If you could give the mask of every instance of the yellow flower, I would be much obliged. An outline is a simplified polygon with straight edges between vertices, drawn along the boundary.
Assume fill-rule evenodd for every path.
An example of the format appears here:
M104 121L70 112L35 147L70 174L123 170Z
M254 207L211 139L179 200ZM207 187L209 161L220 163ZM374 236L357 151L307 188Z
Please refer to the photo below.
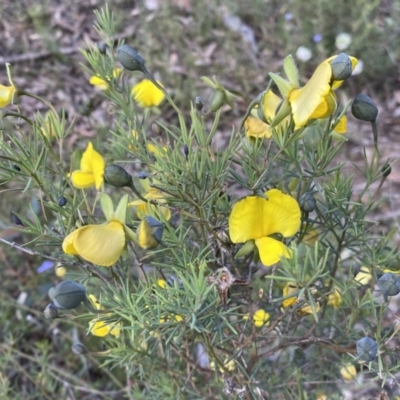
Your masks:
M230 372L234 371L235 367L235 362L233 359L228 362L227 358L223 363L223 367L220 367L218 368L221 373ZM212 361L210 363L210 370L215 371L215 363L216 362Z
M293 293L299 291L300 287L296 282L288 282L285 286L283 290L283 297L288 296ZM298 297L295 296L286 298L282 303L283 308L287 308L295 304L300 301L303 302L303 299L299 299ZM296 311L301 315L313 314L313 307L308 303L306 303ZM320 310L320 306L318 302L315 302L315 312L318 312Z
M65 267L61 266L56 266L55 271L56 276L60 278L64 277L67 271Z
M153 215L159 219L161 213L165 219L168 220L171 218L171 213L170 208L159 205L152 204L139 199L129 203L130 208L135 206L138 217L142 218L147 215ZM166 203L165 194L159 190L155 188L150 187L149 181L148 179L144 179L140 181L140 182L145 192L146 192L143 197L149 200L155 200L158 204Z
M357 373L355 366L352 364L345 364L347 365L342 366L339 372L343 379L347 380L348 381L356 379Z
M246 130L246 135L250 138L259 139L264 138L268 139L272 137L272 129L269 123L276 117L276 111L279 106L281 102L280 98L270 90L263 93L263 95L260 104L261 109L253 109L252 112L253 115L258 114L258 112L262 113L262 114L267 123L262 120L253 116L249 116L246 120L244 125ZM286 119L280 123L281 126L286 123L287 119Z
M144 108L155 107L159 106L163 100L165 96L163 92L158 88L148 79L145 79L138 83L132 88L131 93L135 100L140 106ZM160 82L158 83L162 86Z
M254 324L257 327L261 327L269 323L270 315L269 313L262 309L258 309L258 310L254 312L253 316Z
M95 186L97 190L100 188L104 180L104 176L105 164L104 160L100 154L94 150L91 142L89 142L87 148L83 154L81 159L80 166L80 170L72 171L71 178L72 182L75 187L82 189L86 189Z
M340 290L337 288L333 288L332 292L328 295L328 305L332 305L334 307L332 308L338 309L342 303L342 298Z
M167 282L163 279L161 279L161 278L157 280L157 285L162 288L165 288L167 286Z
M106 216L107 223L99 225L92 224L81 227L75 230L65 237L62 246L64 252L73 255L78 255L85 260L98 265L107 267L115 264L121 255L125 247L127 240L137 240L136 234L131 231L125 224L128 199L127 194L122 198L115 212L114 212L111 199L106 194L102 193L101 198L103 211Z
M92 85L96 87L101 90L106 90L109 88L109 84L111 80L110 77L106 77L106 80L102 79L99 75L95 75L90 77L89 82ZM117 68L113 70L113 76L114 78L118 78L120 76L121 72L121 68Z
M117 338L120 336L121 328L121 323L106 323L105 321L96 318L89 322L89 332L95 336L102 337L107 336L109 333ZM97 299L94 295L90 294L88 296L94 307L98 310L102 310L105 308L100 305Z
M10 85L11 86L5 86L0 84L0 109L6 107L13 102L14 97L16 92L16 89L12 81L11 76L10 68L10 64L6 63L6 66L8 78Z
M334 132L341 134L345 134L347 131L347 117L343 115L339 121L334 128Z
M150 216L145 216L142 220L139 225L137 231L137 239L139 246L143 249L152 249L156 247L161 241L164 229L164 225L160 222L154 218Z
M277 233L286 238L293 236L299 230L301 219L301 212L297 201L289 195L283 194L279 189L273 189L265 192L267 198L263 198L258 196L249 196L241 200L234 205L229 218L229 232L230 238L233 243L242 243L253 240L259 251L261 262L266 266L270 266L279 262L281 257L290 257L290 250L280 241L269 236Z
M151 143L150 143L148 144L147 145L147 150L152 153L156 156L162 157L166 156L168 150L167 146L158 146Z
M360 271L358 273L353 279L362 285L368 285L372 278L372 276L367 270L363 269L365 267L361 267Z
M288 81L276 74L270 72L270 77L277 85L281 93L285 100L281 106L279 114L283 115L292 114L295 125L295 129L299 129L306 125L309 120L316 119L323 119L332 115L336 108L336 97L333 90L339 87L343 81L333 81L331 63L336 56L329 58L320 64L310 79L304 87L300 87L297 69L291 56L284 60L284 68ZM353 68L357 65L357 59L353 57L349 57Z

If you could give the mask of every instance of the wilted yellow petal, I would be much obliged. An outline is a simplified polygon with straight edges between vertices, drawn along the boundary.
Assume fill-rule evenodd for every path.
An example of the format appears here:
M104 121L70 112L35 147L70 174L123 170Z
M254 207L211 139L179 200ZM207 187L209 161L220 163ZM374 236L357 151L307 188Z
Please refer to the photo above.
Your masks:
M123 225L117 221L111 221L110 223L103 225L89 225L79 228L74 238L74 247L80 256L84 259L95 264L102 266L111 266L118 260L125 246L126 240Z
M270 237L263 237L254 241L259 251L260 259L263 265L268 266L273 265L279 262L282 257L290 258L290 250L281 242L277 240Z
M315 110L329 92L331 88L330 86L330 82L332 74L332 70L330 64L325 61L319 65L313 75L303 88L292 90L289 95L289 101L292 109L292 113L295 124L295 128L299 129L306 124Z
M139 106L146 108L160 105L163 100L165 96L163 92L158 88L148 79L145 79L138 83L132 88L131 93L134 97ZM159 83L161 86L161 82L156 82Z
M249 116L246 120L244 126L245 126L246 134L249 137L259 139L263 138L267 138L268 139L272 137L272 134L271 127L260 119Z

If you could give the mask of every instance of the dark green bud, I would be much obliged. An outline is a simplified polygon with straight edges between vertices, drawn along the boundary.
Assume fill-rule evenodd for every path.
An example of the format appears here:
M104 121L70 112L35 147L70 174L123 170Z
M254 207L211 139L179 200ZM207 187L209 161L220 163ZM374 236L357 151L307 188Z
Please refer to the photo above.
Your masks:
M203 99L199 96L196 96L194 100L194 105L196 109L198 112L202 112L204 105Z
M153 122L151 125L151 128L154 134L159 135L161 135L162 132L160 127L157 123Z
M389 176L391 174L392 170L391 166L387 161L381 169L382 174L385 178Z
M79 343L74 343L71 347L72 352L77 355L83 355L88 353L88 351L86 347L81 343L77 342Z
M13 223L17 225L24 226L22 222L19 217L14 214L12 214L11 218Z
M13 169L19 172L21 171L21 169L18 165L14 164L13 166L12 164Z
M358 355L360 360L367 362L373 361L375 358L377 354L378 349L378 345L374 340L369 337L364 337L356 342L357 353Z
M132 178L130 174L123 168L115 164L111 164L106 167L104 177L106 182L111 185L115 187L126 187L126 186L130 187L132 183Z
M375 122L378 114L378 109L375 104L370 97L362 93L357 95L353 102L351 109L353 116L358 119L369 122Z
M348 55L344 53L342 53L337 56L334 59L331 63L332 75L333 80L336 80L341 81L346 79L350 77L352 73L352 64L350 59Z
M209 104L210 104L209 109L209 111L214 112L221 108L225 103L226 105L226 96L224 92L219 90L215 90L211 96Z
M308 213L314 211L316 206L316 201L312 194L308 192L306 192L300 199L299 201L300 209L303 211Z
M130 46L125 44L118 48L117 53L117 58L124 68L130 71L141 71L145 70L143 58L139 54L137 50Z
M55 303L49 303L46 307L44 311L45 318L48 319L54 319L59 318L59 314L58 309L54 304Z
M67 280L58 284L55 288L51 288L49 291L49 296L55 306L59 309L73 309L79 306L86 298L86 290L84 286L80 284L73 281Z
M108 48L107 44L103 43L99 43L97 47L98 47L98 50L100 54L105 55L107 51L107 46Z
M67 200L64 196L60 196L58 199L58 201L57 201L59 206L62 207L63 207L67 204Z
M377 280L377 284L379 288L384 296L394 296L400 293L400 281L398 277L392 273L385 273Z
M183 148L183 150L186 160L188 160L189 152L189 147L185 144Z

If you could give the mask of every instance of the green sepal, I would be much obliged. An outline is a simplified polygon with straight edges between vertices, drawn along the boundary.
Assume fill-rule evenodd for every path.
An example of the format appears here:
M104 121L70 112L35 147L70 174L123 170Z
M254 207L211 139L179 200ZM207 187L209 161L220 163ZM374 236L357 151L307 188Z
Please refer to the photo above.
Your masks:
M254 240L248 240L235 255L234 259L245 256L249 254L254 251L255 247L255 245Z
M271 127L275 127L277 125L285 118L291 113L291 107L288 101L286 100L284 101L283 101L275 117L271 122Z
M286 80L279 75L275 73L269 73L269 75L274 82L278 88L283 98L287 99L289 96L290 92L294 89L296 89L296 87L292 85L292 83Z
M128 195L124 195L120 200L118 205L113 215L113 219L118 221L122 224L125 225L126 221L126 213L128 205L128 201L129 197Z
M112 200L106 193L100 193L100 202L101 208L106 219L109 223L111 221L114 213L114 208Z
M125 225L123 226L126 238L127 239L129 240L137 243L137 234L128 227L128 226Z
M298 71L295 63L292 56L290 54L289 56L285 58L283 66L286 75L293 88L298 88L300 87L299 82Z

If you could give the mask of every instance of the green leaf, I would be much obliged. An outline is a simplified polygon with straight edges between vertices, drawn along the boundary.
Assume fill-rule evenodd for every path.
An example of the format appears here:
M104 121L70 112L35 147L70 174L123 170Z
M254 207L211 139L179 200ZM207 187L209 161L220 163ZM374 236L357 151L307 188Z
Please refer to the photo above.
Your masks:
M253 240L248 240L235 255L235 258L237 258L245 256L249 254L254 251L255 247L255 244Z

